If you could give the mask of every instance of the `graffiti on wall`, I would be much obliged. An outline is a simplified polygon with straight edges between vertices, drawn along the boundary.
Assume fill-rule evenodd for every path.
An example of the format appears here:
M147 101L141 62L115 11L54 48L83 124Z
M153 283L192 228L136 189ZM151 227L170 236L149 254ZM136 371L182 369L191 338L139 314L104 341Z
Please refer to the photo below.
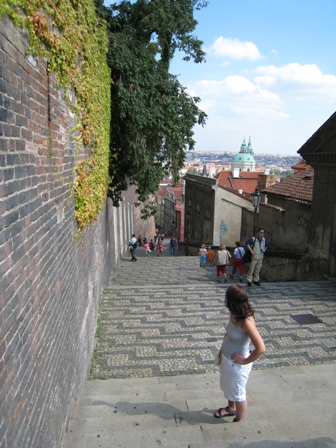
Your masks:
M274 226L274 232L276 233L280 233L281 231L286 232L286 227L284 221L278 222L279 221L275 221Z
M225 224L224 220L221 220L220 227L220 238L222 239L224 236L228 231L227 225Z
M298 218L297 225L305 231L308 232L309 230L310 224L309 220L301 215Z

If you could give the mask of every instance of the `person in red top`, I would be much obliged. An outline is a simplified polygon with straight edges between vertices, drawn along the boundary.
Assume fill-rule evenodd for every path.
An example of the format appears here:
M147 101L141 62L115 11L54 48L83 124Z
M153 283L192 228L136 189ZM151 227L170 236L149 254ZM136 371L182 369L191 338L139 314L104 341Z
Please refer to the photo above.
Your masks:
M163 245L163 241L161 240L159 240L157 246L157 256L162 257L163 255L164 246Z

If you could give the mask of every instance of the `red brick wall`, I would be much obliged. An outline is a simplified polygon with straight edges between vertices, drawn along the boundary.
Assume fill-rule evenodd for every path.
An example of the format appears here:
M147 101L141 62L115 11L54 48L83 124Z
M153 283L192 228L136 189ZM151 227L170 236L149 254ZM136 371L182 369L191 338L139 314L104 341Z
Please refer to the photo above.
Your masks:
M93 349L98 303L103 284L108 282L111 268L127 250L127 243L134 224L134 216L128 213L135 199L133 188L126 193L121 207L114 209L109 201L97 220L75 242L74 201L69 196L69 185L75 163L86 155L83 150L75 160L76 143L70 131L76 124L55 84L53 76L47 77L45 61L26 56L27 36L4 18L0 23L0 416L0 447L58 447L69 417L87 376Z

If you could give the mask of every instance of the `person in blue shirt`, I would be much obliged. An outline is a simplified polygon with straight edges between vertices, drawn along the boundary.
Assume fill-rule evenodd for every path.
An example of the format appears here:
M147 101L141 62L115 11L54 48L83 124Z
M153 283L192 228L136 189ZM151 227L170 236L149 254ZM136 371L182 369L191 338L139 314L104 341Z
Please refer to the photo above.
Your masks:
M253 280L254 285L260 286L260 281L259 275L262 265L265 251L266 252L268 244L267 240L265 238L265 232L264 228L258 228L257 232L257 236L250 239L246 241L246 248L251 252L252 256L252 260L249 266L247 277L247 285L251 286Z
M170 241L170 246L171 256L175 256L176 254L176 252L178 248L178 242L175 236L173 236Z

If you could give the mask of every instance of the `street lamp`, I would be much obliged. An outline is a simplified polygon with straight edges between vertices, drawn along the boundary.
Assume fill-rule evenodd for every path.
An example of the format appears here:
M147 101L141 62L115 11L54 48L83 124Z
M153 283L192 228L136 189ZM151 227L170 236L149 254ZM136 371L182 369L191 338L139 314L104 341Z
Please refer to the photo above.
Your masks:
M189 210L188 209L186 216L187 232L187 239L186 252L186 256L190 255L189 254L189 225L191 214Z
M257 215L261 200L262 195L261 194L257 186L252 194L252 204L254 208L254 236L256 233L256 215Z

